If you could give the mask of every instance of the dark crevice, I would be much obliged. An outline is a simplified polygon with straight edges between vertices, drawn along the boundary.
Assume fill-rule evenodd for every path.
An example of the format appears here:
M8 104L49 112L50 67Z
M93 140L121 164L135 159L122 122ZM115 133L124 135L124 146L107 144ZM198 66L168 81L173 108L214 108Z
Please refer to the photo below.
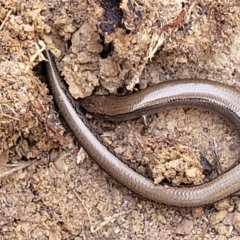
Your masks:
M119 95L123 95L125 92L125 91L124 87L120 86L117 90L117 92Z
M114 47L112 42L109 43L105 43L105 41L104 37L100 35L100 43L103 47L103 49L100 53L100 57L104 59L108 57L110 55L111 55L114 49Z

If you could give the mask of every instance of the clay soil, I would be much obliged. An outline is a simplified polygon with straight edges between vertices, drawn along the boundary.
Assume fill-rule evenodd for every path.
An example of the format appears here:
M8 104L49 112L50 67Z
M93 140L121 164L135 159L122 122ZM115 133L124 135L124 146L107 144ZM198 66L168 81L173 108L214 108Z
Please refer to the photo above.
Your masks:
M200 78L221 82L240 90L240 74L239 70L240 54L240 1L162 1L98 0L34 1L0 0L0 186L0 239L94 239L170 239L230 239L235 240L240 239L240 201L238 196L231 196L216 203L201 207L191 208L178 208L155 203L143 199L118 183L98 166L81 147L55 106L48 88L44 62L43 50L50 49L54 55L62 75L69 86L69 91L76 100L95 94L105 95L109 93L123 95L140 90L163 81L187 78ZM148 117L149 126L145 128L141 119L117 123L106 122L87 113L87 118L106 144L139 172L158 184L165 182L176 186L190 184L197 185L217 175L216 170L206 173L199 159L206 159L221 172L235 162L239 154L239 138L233 128L217 115L205 110L179 108Z

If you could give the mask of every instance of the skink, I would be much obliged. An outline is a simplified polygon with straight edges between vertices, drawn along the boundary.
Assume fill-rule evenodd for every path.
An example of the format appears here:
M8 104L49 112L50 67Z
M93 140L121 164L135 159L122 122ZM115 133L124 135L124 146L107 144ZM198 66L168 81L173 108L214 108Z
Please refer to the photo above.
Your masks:
M240 166L239 164L211 181L197 186L182 188L160 185L155 185L153 182L139 174L130 168L114 155L90 129L89 125L84 115L78 107L78 102L70 96L57 68L52 54L46 50L44 54L47 60L46 66L50 89L56 104L69 127L75 135L82 146L95 161L109 174L119 182L134 192L149 200L164 204L182 207L192 207L212 203L232 194L240 189ZM121 97L89 97L82 101L82 105L91 112L104 115L107 118L113 120L122 120L135 118L139 116L158 112L170 107L183 106L202 107L215 112L219 114L235 126L238 134L240 133L240 99L239 92L235 89L222 84L206 80L192 79L165 82L148 88L132 95Z

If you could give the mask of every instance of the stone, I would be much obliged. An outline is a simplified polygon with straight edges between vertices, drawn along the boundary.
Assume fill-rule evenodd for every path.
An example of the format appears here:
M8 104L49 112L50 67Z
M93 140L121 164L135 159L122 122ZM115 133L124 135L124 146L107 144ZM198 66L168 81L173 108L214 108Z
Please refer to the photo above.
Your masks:
M176 233L176 234L183 235L188 235L191 231L193 228L193 222L192 220L184 219L183 219L181 223L177 226Z
M226 216L228 212L225 210L220 210L222 211L215 212L211 215L210 220L213 225L214 225L222 221Z

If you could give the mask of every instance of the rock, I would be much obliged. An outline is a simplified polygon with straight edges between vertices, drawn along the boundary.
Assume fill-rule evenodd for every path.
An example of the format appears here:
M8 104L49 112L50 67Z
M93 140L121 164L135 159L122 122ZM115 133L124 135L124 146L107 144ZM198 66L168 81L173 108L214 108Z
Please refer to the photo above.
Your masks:
M222 210L226 210L230 207L229 200L225 198L226 199L220 200L222 201L217 202L214 204L215 208L219 211Z
M230 240L240 240L240 236L235 236L229 239Z
M221 210L223 211L215 212L213 213L210 218L211 223L214 225L222 221L226 216L228 212L225 210Z
M99 201L96 207L100 212L104 209L105 205L105 203L100 201L100 203Z
M193 222L192 220L184 219L183 220L179 225L178 225L176 230L176 234L182 235L186 235L190 233L193 228Z
M233 221L233 225L235 229L239 232L240 232L240 213L235 212L234 214Z
M221 235L222 235L228 238L232 235L230 233L232 232L233 228L232 226L228 226L224 225L222 222L217 224L214 226L214 228L220 236Z
M85 150L81 147L79 151L78 151L76 163L78 164L83 163L86 159L88 155Z
M240 200L238 200L235 202L237 210L240 212Z
M234 213L228 213L224 219L223 222L223 224L229 226L227 225L232 225L233 223Z
M192 209L192 215L195 219L196 218L202 217L202 216L204 213L203 208L201 207L196 207Z
M218 240L227 240L227 238L223 235L219 235Z

